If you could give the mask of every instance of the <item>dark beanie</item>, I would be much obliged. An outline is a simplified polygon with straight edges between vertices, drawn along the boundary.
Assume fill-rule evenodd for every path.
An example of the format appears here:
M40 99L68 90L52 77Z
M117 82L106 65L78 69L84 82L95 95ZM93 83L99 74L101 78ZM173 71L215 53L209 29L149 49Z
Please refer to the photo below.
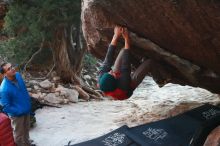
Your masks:
M108 73L104 73L101 78L100 77L99 84L100 90L105 91L103 92L114 91L116 89L117 85L117 81L114 77L113 75L112 77L112 75Z

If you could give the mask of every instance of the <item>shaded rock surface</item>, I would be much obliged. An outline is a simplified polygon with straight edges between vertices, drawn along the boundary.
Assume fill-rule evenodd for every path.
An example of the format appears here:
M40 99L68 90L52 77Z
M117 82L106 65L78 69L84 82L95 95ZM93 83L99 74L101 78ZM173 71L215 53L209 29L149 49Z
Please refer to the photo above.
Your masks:
M207 138L207 140L205 142L204 146L219 146L220 144L220 126L219 126L213 130Z
M127 27L131 33L132 51L132 64L137 67L141 62L142 59L150 59L161 66L157 68L152 67L151 74L155 78L152 70L165 71L165 73L161 73L160 79L165 81L169 80L169 82L205 88L213 92L218 93L220 92L220 41L220 2L216 1L174 0L163 1L161 0L156 1L152 0L131 0L127 1L119 0L115 1L107 0L103 1L99 0L83 0L82 7L82 17L83 31L89 50L96 56L103 59L107 50L107 48L113 33L113 28L115 24L118 24ZM123 40L120 40L120 45L122 48Z

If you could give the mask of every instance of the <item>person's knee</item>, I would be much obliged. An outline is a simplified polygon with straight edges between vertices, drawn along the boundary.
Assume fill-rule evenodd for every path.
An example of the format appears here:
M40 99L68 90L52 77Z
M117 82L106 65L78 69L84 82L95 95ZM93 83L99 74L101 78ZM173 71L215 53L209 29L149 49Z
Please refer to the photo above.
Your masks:
M141 64L144 64L146 66L151 66L153 64L155 63L153 62L156 62L151 59L147 59Z

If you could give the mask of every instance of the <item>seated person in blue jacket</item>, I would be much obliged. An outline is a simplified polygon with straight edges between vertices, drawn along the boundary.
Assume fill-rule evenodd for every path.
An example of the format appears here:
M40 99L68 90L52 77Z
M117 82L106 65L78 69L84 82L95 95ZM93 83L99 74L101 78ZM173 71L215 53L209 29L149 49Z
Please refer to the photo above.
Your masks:
M1 66L0 70L4 77L0 87L0 103L3 108L3 112L7 113L7 114L11 120L11 124L13 129L13 134L15 142L17 146L31 146L31 144L29 140L29 136L30 118L31 106L30 97L24 82L21 75L20 75L10 63L3 63Z
M123 100L128 98L132 95L133 91L142 81L146 75L153 72L154 76L154 80L160 85L164 85L163 83L161 84L160 83L162 80L159 79L161 75L161 74L157 69L157 68L161 68L162 70L162 66L155 61L151 59L147 59L135 70L133 74L131 74L131 65L130 56L131 58L130 49L130 39L128 30L124 27L116 26L114 29L114 34L111 42L109 46L103 63L100 69L98 79L98 87L99 87L101 91L103 91L106 96L109 96L116 100ZM114 63L114 56L116 48L117 43L121 36L123 37L124 41L124 48L121 49ZM112 67L113 64L113 69Z

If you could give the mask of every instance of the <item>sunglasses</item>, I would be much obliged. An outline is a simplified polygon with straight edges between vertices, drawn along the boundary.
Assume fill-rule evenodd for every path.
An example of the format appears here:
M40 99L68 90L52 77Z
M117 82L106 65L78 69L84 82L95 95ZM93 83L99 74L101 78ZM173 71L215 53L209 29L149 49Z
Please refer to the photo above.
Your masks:
M5 72L5 73L12 70L16 70L14 69L18 66L14 65L12 65L6 69Z

